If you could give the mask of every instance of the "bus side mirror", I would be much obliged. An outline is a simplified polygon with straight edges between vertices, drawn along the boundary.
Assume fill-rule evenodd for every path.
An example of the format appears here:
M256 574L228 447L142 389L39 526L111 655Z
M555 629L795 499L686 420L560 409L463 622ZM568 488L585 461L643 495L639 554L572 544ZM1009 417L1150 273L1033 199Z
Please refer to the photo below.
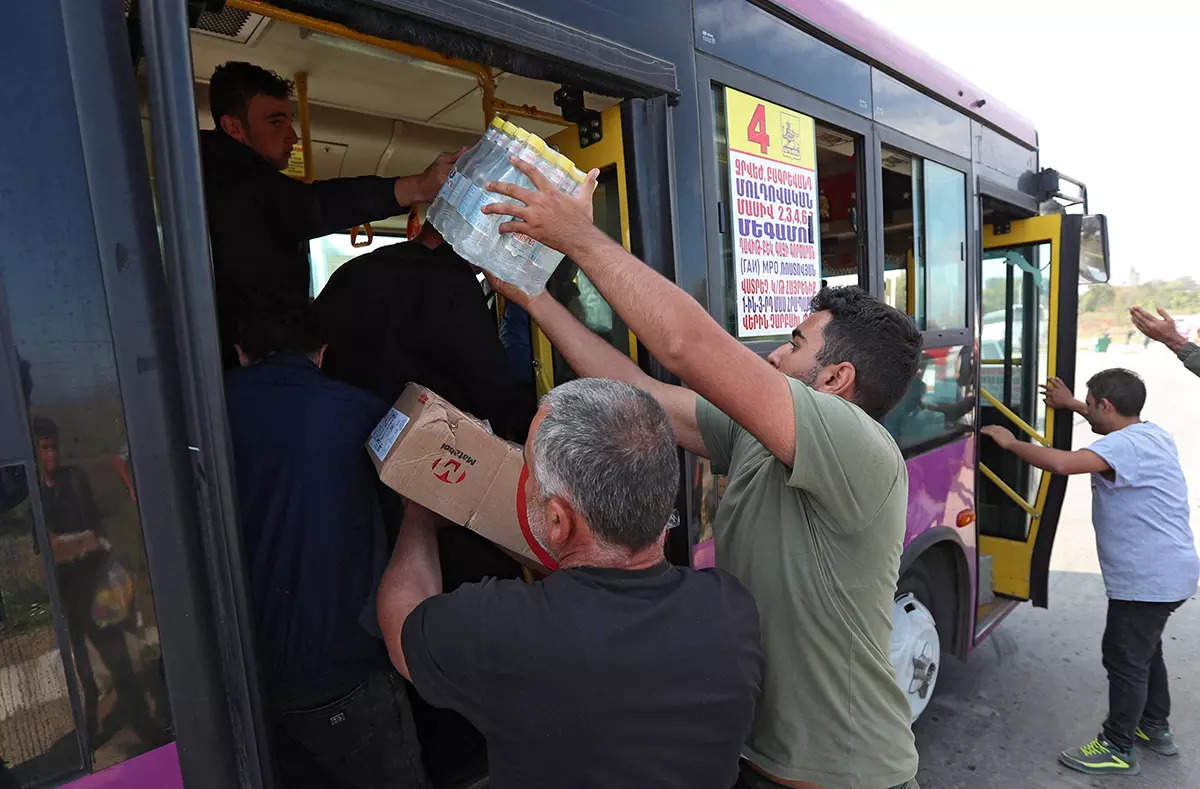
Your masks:
M1090 283L1108 283L1110 274L1108 233L1106 216L1102 215L1081 215L1079 225L1079 276L1082 281Z

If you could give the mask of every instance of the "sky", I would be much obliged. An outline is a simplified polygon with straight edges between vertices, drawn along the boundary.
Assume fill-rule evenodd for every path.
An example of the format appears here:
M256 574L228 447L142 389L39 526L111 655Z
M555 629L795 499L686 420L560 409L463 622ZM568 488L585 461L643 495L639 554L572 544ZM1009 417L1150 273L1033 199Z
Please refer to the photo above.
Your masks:
M1154 0L1132 3L1107 0L1008 0L999 4L971 0L841 0L946 65L991 96L1030 119L1039 133L1041 167L1051 167L1087 183L1090 211L1108 217L1112 283L1127 284L1134 269L1141 281L1200 275L1200 251L1194 239L1200 216L1187 198L1200 184L1200 161L1196 153L1200 111L1200 96L1193 92L1200 83L1200 3Z

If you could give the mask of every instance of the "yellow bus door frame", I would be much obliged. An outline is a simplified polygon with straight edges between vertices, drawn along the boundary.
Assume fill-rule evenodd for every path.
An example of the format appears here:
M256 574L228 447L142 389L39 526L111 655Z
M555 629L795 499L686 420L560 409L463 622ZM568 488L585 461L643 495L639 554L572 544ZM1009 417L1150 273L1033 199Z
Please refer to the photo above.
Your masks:
M1035 549L1048 521L1051 540L1061 507L1061 496L1057 497L1056 507L1049 494L1053 474L1040 472L1032 500L1027 500L982 461L978 463L977 497L986 484L995 486L1011 506L1019 507L1029 519L1025 539L1019 540L979 533L979 553L992 557L994 565L993 589L999 595L1022 600L1031 598L1031 580ZM985 254L990 250L1028 246L1045 243L1050 245L1046 374L1050 377L1059 375L1060 304L1062 236L1063 215L1054 214L1011 221L1001 234L993 224L983 226L983 247ZM980 397L981 414L986 409L992 409L1022 438L1052 447L1056 420L1071 418L1066 414L1056 415L1054 409L1046 409L1044 435L1001 402L1002 393L990 391L982 385L982 372L986 364L1004 363L1004 359L983 359L981 347L979 362L981 376ZM1022 376L1037 375L1036 357L1029 348L1022 348L1021 358L1009 360L1020 365ZM1076 316L1073 311L1069 318L1073 322ZM1068 286L1075 288L1073 277Z

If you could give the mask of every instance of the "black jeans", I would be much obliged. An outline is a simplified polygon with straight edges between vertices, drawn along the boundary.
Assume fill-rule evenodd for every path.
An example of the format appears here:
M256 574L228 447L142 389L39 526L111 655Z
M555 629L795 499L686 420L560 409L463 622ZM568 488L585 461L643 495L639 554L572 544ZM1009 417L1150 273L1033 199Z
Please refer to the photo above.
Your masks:
M428 789L429 784L422 766L420 750L404 680L392 670L382 670L373 674L347 695L314 708L290 710L278 715L275 749L278 785L290 789L360 789L379 787L394 789Z
M1183 602L1164 603L1109 600L1107 621L1102 643L1102 655L1109 682L1109 713L1103 727L1104 736L1115 746L1126 751L1132 749L1137 726L1165 728L1170 711L1170 699L1167 672L1163 658L1161 637L1168 618Z

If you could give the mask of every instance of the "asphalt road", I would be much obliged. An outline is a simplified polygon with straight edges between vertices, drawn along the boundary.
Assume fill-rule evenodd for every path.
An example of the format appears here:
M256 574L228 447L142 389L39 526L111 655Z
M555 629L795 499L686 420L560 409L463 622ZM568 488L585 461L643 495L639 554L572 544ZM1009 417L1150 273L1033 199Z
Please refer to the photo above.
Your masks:
M1058 766L1057 752L1089 741L1098 731L1107 709L1106 682L1100 652L1106 602L1090 520L1090 488L1086 477L1074 477L1069 485L1053 553L1048 610L1022 605L963 663L947 656L931 706L914 726L921 758L919 780L923 789L1044 789L1127 786L1131 789L1200 789L1200 599L1185 604L1170 620L1163 639L1173 698L1172 726L1183 753L1170 759L1141 751L1142 775L1094 778ZM1188 373L1170 353L1156 343L1148 349L1116 343L1106 353L1080 352L1076 394L1082 397L1089 374L1115 365L1135 370L1144 377L1150 395L1143 416L1166 427L1175 437L1190 486L1193 530L1200 531L1200 431L1196 405L1200 400L1200 379ZM1074 447L1082 448L1095 439L1086 423L1076 424Z

